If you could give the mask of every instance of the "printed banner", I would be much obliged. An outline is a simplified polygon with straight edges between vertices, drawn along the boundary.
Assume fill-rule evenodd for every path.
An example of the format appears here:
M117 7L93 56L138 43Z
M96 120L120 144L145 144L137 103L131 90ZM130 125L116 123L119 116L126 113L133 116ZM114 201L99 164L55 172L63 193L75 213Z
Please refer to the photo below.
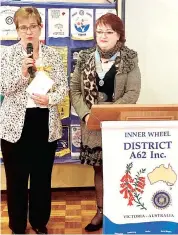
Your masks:
M104 185L104 234L178 234L178 202L177 198L178 186L178 150L177 146L178 134L178 121L143 121L127 122L124 121L120 122L102 122L102 135L103 157Z
M43 43L45 40L45 19L46 21L45 16L45 8L37 8L42 19L42 29L40 37L40 39Z
M74 160L79 160L81 145L81 129L80 124L72 124L71 127L71 158Z
M112 13L116 15L117 13L116 14L116 9L96 9L95 14L95 18L96 20L101 17L101 16L106 14L107 13Z
M57 105L58 106L58 110L60 117L61 120L67 118L69 118L69 114L70 104L69 96L66 96L62 102Z
M91 40L94 38L93 29L93 9L84 9L72 8L71 11L71 36L73 40Z
M13 18L16 11L17 11L19 7L9 6L1 6L0 9L0 23L1 21L0 27L0 31L1 35L0 36L0 40L16 40L18 39L18 35L17 34L15 25L13 21Z
M69 9L58 9L54 8L56 9L48 9L48 33L49 37L57 38L64 37L69 37Z
M69 96L66 96L62 103L58 104L58 110L60 115L60 119L70 118L69 117L70 103ZM57 50L61 57L63 65L64 65L64 70L67 76L68 64L68 49L67 47L51 46L52 47Z
M62 135L61 139L58 140L57 145L57 149L55 155L56 158L55 161L60 162L56 160L60 160L57 158L61 158L60 161L61 162L63 162L65 158L66 155L68 157L70 154L70 149L69 134L69 127L67 126L63 126L62 129L63 127L62 131Z

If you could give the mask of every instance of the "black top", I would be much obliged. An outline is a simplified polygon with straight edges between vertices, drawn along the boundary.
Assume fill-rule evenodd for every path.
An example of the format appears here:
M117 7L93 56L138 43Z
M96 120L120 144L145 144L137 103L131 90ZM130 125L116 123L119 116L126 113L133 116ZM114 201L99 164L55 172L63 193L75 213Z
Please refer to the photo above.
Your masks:
M106 94L106 100L103 101L106 102L112 102L113 100L114 87L114 83L116 71L116 69L114 63L106 74L105 73L104 79L101 79L104 81L104 85L102 86L99 85L100 78L99 80L98 74L96 74L96 84L98 88L98 91L102 93Z

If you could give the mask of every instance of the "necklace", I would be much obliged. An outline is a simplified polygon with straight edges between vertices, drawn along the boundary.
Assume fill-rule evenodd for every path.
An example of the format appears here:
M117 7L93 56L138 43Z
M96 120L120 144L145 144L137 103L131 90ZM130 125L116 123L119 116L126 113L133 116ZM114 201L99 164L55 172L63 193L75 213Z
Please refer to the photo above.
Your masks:
M104 81L105 80L101 79L99 81L99 86L103 87L102 86L104 85Z
M101 60L97 51L95 51L95 57L96 67L96 71L98 75L99 79L99 85L100 87L104 86L105 82L105 80L104 82L105 75L110 69L114 63L116 58L119 54L121 52L118 52L109 59L109 60L101 62Z

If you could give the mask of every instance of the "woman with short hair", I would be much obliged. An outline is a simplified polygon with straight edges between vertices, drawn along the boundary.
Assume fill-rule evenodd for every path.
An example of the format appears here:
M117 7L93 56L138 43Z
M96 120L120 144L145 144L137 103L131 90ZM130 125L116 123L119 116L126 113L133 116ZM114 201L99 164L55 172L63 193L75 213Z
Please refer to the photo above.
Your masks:
M40 15L37 9L33 7L22 7L17 10L14 16L14 21L20 41L16 44L8 47L4 52L1 59L0 93L5 97L0 108L0 134L2 154L5 168L7 185L7 197L9 220L9 226L13 233L20 234L24 234L26 229L27 223L28 205L29 207L29 221L32 227L37 234L47 234L47 230L46 226L50 217L51 207L51 176L57 141L62 136L62 127L58 112L57 105L64 99L68 92L67 78L64 72L62 61L57 51L40 43L39 39L42 27L42 23ZM49 78L53 80L53 87L45 94L35 94L29 95L26 90L29 85L36 76L40 75L45 81ZM27 45L30 44L33 49L33 53L27 54ZM29 196L28 194L28 180L30 178Z

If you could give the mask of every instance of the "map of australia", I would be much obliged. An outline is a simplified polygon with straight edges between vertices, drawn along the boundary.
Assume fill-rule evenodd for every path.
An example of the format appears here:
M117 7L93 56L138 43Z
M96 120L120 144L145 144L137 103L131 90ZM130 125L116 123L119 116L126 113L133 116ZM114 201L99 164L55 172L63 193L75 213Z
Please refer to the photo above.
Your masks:
M177 177L176 173L175 172L172 168L173 167L169 164L167 169L163 164L155 168L152 172L148 173L148 175L147 175L150 182L150 184L152 184L156 183L160 181L162 181L168 185L168 186L172 186L176 183Z

